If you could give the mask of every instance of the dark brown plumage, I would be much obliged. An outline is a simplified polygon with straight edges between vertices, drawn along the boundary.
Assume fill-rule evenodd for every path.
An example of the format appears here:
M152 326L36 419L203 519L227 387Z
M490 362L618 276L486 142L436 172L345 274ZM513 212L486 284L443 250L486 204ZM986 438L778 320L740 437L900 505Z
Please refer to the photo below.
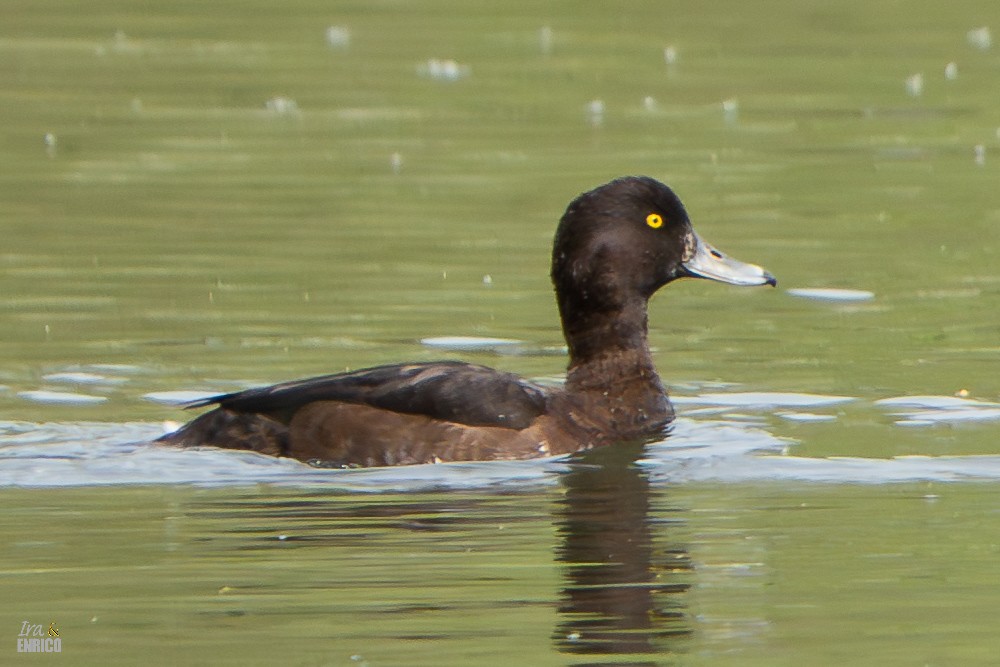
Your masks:
M218 406L158 442L180 446L213 446L250 450L327 465L381 466L460 460L519 459L568 453L619 442L661 436L675 415L654 367L647 343L647 301L660 287L682 276L702 277L741 285L775 284L775 279L761 268L729 259L696 236L681 202L669 187L645 176L618 179L577 197L564 213L554 238L552 278L570 358L564 387L542 387L509 373L455 361L391 365L285 383L219 396L194 403L189 407Z

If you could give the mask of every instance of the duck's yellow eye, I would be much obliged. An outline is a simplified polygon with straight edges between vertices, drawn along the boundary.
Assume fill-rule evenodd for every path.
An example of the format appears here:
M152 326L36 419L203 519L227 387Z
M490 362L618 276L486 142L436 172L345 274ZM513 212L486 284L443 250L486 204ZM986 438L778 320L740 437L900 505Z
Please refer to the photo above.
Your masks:
M650 213L646 218L646 222L648 226L654 229L660 228L663 224L663 219L661 215L657 213Z

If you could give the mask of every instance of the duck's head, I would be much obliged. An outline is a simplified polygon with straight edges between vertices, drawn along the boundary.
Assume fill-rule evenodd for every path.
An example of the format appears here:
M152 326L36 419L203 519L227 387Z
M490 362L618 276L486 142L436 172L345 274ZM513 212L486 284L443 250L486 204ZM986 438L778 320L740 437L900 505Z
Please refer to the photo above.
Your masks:
M741 262L723 254L698 236L679 197L666 185L648 177L625 177L613 181L581 195L571 202L561 220L554 240L552 274L562 318L572 352L574 347L573 335L598 327L604 319L609 327L627 328L630 314L633 319L641 313L641 325L644 334L646 301L659 289L673 280L684 277L703 278L741 286L776 285L776 279L761 267ZM608 346L608 340L596 344Z

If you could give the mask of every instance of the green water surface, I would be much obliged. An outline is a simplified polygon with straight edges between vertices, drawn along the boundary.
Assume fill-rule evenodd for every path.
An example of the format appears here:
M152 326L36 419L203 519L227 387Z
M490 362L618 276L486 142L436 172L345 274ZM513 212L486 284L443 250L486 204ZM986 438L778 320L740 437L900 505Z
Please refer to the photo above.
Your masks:
M214 391L407 359L463 358L538 377L562 373L563 357L447 353L419 345L422 337L448 335L516 338L542 349L562 345L547 273L554 224L571 197L616 176L642 172L670 183L684 199L698 232L726 252L774 272L780 289L740 289L690 280L669 287L652 302L650 337L663 378L679 394L700 386L855 396L832 422L797 424L766 414L766 427L804 457L1000 454L997 423L901 428L873 401L903 394L1000 399L999 114L1000 54L966 35L998 16L990 2L505 2L86 2L5 0L0 30L0 418L25 422L182 420L183 412L141 399L144 393L185 389ZM472 665L477 664L987 665L996 662L1000 532L996 484L745 484L650 486L640 473L620 470L597 482L570 475L555 488L370 495L260 485L243 488L141 487L0 490L0 663L70 664ZM23 620L60 626L63 654L25 657L14 650ZM835 304L798 299L783 291L794 286L873 291L871 301ZM43 379L50 373L115 368L128 382L80 388ZM27 400L18 393L40 389L105 396L102 404L69 407ZM456 62L457 81L429 76L434 60ZM327 42L330 25L349 30L349 44ZM907 93L907 78L922 74L920 95Z

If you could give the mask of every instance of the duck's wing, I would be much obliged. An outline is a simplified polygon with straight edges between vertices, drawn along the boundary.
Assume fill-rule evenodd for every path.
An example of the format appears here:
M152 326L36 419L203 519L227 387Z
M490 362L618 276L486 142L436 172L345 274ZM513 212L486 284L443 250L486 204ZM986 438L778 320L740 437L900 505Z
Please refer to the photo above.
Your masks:
M212 397L191 403L188 407L216 405L234 412L266 415L286 423L300 407L318 401L337 401L367 405L397 412L426 416L472 426L498 426L516 429L525 428L546 410L548 391L513 374L463 362L437 362L431 363L389 365L289 382Z

